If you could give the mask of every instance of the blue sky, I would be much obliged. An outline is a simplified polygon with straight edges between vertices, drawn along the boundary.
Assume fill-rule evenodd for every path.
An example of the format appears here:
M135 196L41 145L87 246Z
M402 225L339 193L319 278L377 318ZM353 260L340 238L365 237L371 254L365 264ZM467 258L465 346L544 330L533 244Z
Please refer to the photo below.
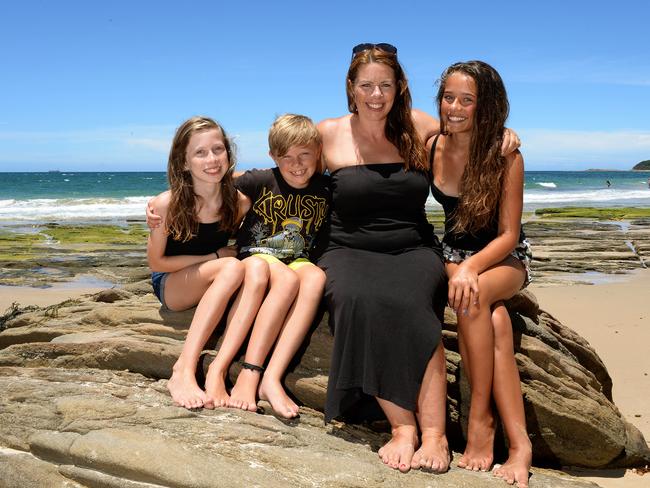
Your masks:
M352 45L362 42L389 42L397 45L400 61L406 69L416 107L435 115L435 83L445 66L460 60L482 59L500 71L510 94L511 112L508 124L521 135L527 170L607 168L628 169L641 160L650 159L650 58L647 37L650 3L645 0L611 2L593 1L420 1L235 2L123 1L28 1L3 3L0 24L0 171L39 171L53 169L81 171L165 170L168 149L175 128L190 115L206 114L220 121L239 146L239 167L268 166L266 131L276 115L287 112L305 113L315 120L347 114L344 85Z

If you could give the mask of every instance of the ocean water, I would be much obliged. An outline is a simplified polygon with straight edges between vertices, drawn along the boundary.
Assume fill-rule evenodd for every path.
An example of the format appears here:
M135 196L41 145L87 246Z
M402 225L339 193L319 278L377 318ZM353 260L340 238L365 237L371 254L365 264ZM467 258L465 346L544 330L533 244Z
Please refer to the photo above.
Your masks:
M545 207L580 206L609 207L650 207L650 172L628 171L568 171L564 172L554 171L533 171L525 173L524 205L527 210Z
M52 222L95 222L124 224L127 220L143 220L146 200L168 188L165 172L48 172L44 173L24 172L0 173L0 226ZM602 172L584 172L532 171L525 174L524 206L525 210L547 207L581 206L616 207L626 206L650 207L649 172L628 172L624 171ZM430 197L429 208L440 208Z

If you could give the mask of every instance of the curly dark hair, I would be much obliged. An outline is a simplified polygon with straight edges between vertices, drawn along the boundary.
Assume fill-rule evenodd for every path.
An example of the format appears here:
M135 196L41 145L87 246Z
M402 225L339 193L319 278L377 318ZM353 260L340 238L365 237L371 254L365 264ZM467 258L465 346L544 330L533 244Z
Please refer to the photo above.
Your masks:
M459 203L454 215L455 222L450 231L456 233L465 232L474 234L479 230L492 224L497 217L500 198L507 171L506 159L501 155L504 128L509 112L509 104L505 87L499 74L494 68L485 62L475 60L453 64L444 71L439 81L439 89L437 95L438 112L441 123L441 133L446 135L446 129L441 111L441 103L444 95L447 78L455 73L462 73L472 78L476 84L477 98L469 155L469 159L462 176L459 189Z
M405 170L418 170L425 171L427 166L426 149L417 132L411 113L412 101L405 72L399 62L395 53L390 53L377 48L372 48L360 52L353 57L348 72L346 80L346 91L349 111L354 114L358 113L353 94L353 86L360 68L364 65L371 63L379 63L390 67L394 73L398 88L392 107L387 117L385 132L386 137L392 144L396 146L400 155L404 160Z
M199 225L195 203L197 196L194 192L191 173L186 169L186 152L190 139L195 133L213 129L219 130L223 136L229 164L229 168L221 182L222 205L220 211L220 218L221 228L232 233L236 229L238 221L238 201L237 192L233 182L233 172L235 164L234 146L228 137L224 129L215 121L207 117L195 116L184 122L177 130L173 140L169 155L167 173L171 196L166 225L167 232L176 240L185 242L197 234Z

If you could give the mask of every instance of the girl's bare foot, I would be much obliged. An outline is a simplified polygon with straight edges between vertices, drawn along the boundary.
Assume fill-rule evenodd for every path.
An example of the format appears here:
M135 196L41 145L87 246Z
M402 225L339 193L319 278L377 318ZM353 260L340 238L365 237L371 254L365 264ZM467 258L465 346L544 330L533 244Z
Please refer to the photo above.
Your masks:
M297 417L299 413L299 408L286 393L279 381L270 379L270 377L264 376L261 381L259 388L259 398L269 402L275 412L283 417L288 419Z
M404 425L392 429L392 437L389 442L379 449L378 454L383 463L394 469L398 469L402 472L408 472L411 468L412 459L418 443L417 431L415 427L410 425Z
M207 400L207 396L203 390L197 384L194 370L174 366L172 375L168 382L167 387L171 395L174 402L178 405L188 409L199 408L203 406Z
M227 406L232 408L236 408L255 412L257 409L256 395L260 379L261 371L250 369L243 367L240 372L230 395L230 399Z
M508 460L501 466L495 466L493 472L495 476L500 478L510 484L516 483L519 488L528 488L529 471L532 463L532 448L529 439L521 448L510 448Z
M208 369L205 384L205 390L207 398L204 407L211 409L218 407L227 407L230 399L225 386L225 378L228 371L219 370L213 362Z
M473 418L470 413L470 418L468 428L468 438L465 451L457 463L458 467L464 468L468 470L479 471L485 472L490 470L493 460L493 449L495 430L495 421L492 415L478 419Z
M428 432L424 431L421 437L421 447L415 453L412 458L411 467L414 469L422 469L438 473L445 473L449 468L450 458L447 440L445 435L437 432Z

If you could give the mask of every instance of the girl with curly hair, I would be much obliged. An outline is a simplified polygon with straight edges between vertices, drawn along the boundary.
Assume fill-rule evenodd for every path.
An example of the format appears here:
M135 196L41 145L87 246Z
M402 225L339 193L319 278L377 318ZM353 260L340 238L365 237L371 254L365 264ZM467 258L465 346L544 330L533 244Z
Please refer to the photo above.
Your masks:
M437 99L442 134L430 141L432 168L432 194L443 206L445 213L445 233L442 244L448 283L448 305L457 313L459 344L465 370L471 386L471 395L466 450L457 465L466 469L486 471L492 466L495 419L490 403L493 397L504 426L509 446L509 457L505 464L494 469L494 474L510 483L516 482L521 487L527 487L532 454L530 441L527 434L520 380L514 355L512 325L503 301L511 297L529 282L530 248L521 230L524 166L519 150L503 156L501 150L504 126L510 108L504 85L496 70L484 62L471 61L452 65L442 74Z

